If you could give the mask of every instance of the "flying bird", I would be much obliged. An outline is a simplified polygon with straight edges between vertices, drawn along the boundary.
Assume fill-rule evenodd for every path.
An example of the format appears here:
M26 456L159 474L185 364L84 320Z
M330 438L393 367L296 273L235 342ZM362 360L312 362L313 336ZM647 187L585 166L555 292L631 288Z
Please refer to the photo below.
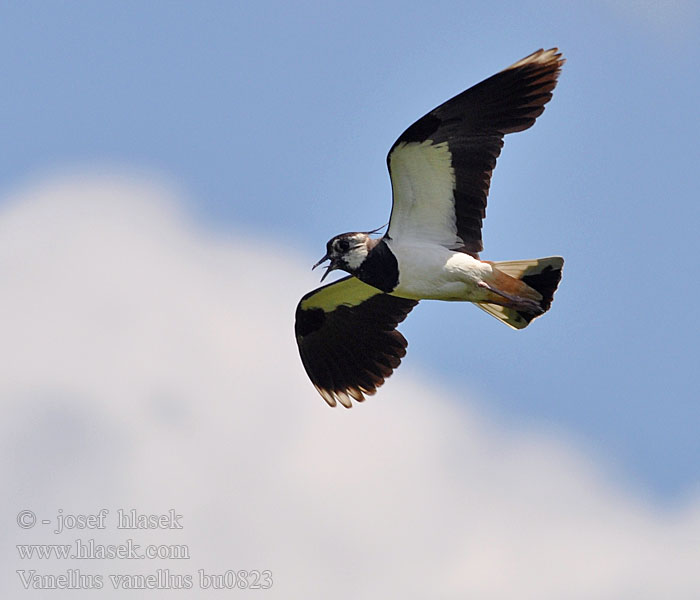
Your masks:
M394 201L386 233L381 238L371 237L377 231L342 233L327 242L325 255L313 268L330 260L321 281L333 270L341 269L350 275L307 293L296 308L295 331L301 359L312 384L331 407L339 403L348 408L376 392L405 356L407 341L396 327L422 299L471 302L513 329L521 329L549 309L563 269L563 258L556 256L538 259L494 262L479 259L483 248L481 231L492 172L502 148L504 135L529 129L551 98L564 60L557 48L539 50L438 106L406 129L391 147L387 157Z

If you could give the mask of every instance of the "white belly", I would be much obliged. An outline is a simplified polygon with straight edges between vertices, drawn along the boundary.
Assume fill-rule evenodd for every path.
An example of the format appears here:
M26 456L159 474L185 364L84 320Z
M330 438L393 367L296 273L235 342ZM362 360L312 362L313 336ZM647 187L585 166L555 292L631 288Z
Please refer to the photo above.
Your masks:
M490 265L461 252L455 252L436 244L415 244L397 243L393 240L388 243L398 262L399 272L399 283L391 294L412 299L430 299L454 301L478 301L486 299L487 292L477 284L490 276L492 269Z

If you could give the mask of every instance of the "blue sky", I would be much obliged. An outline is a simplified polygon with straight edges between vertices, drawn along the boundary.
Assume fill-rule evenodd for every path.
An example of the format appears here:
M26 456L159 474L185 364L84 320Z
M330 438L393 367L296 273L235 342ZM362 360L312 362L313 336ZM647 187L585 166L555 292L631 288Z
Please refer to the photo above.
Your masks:
M100 169L155 174L178 185L190 200L189 215L213 231L259 237L308 256L309 266L319 258L329 237L339 232L380 226L389 217L390 189L384 161L387 149L403 129L432 107L540 47L559 46L568 60L553 100L532 130L508 138L494 176L484 234L486 259L502 260L561 254L568 260L552 312L522 333L513 332L472 307L424 303L401 328L411 343L402 371L422 372L449 387L477 392L483 410L503 422L564 433L601 458L640 495L671 504L698 490L700 482L700 396L696 373L698 328L693 301L700 295L697 268L700 99L699 9L695 2L610 2L524 3L407 2L337 3L22 2L3 7L0 29L0 140L0 190L6 192L55 173Z

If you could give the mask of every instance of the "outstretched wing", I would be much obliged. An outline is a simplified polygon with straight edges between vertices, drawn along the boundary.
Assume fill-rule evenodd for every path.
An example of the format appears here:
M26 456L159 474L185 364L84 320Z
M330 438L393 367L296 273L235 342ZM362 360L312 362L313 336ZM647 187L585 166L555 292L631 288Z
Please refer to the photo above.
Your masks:
M354 277L350 276L319 288L305 295L298 304L296 312L295 332L301 358L307 373L314 386L330 406L336 406L337 401L349 409L352 405L351 398L359 402L364 401L364 394L372 395L399 365L406 352L407 341L395 328L418 302L386 294Z
M393 207L387 236L397 240L403 237L425 240L476 255L483 249L481 231L492 172L502 148L504 135L531 127L550 99L564 61L557 49L536 52L458 95L431 111L408 128L393 145L387 158L393 188Z

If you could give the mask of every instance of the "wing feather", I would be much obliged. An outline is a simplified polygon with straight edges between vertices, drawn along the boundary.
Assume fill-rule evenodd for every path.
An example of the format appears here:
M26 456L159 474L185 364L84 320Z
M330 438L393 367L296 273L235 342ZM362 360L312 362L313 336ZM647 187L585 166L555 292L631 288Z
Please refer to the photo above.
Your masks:
M483 249L481 230L486 207L492 172L502 148L504 134L522 131L532 126L550 99L564 61L557 49L539 50L442 104L411 125L394 143L387 158L393 188L393 207L387 235L394 240L404 237L432 242L475 255Z
M365 395L373 395L399 365L406 352L407 342L396 328L418 302L389 295L353 277L349 276L315 290L305 295L297 306L295 326L296 337L302 362L312 383L330 406L335 406L338 402L349 408L352 400L363 401Z

